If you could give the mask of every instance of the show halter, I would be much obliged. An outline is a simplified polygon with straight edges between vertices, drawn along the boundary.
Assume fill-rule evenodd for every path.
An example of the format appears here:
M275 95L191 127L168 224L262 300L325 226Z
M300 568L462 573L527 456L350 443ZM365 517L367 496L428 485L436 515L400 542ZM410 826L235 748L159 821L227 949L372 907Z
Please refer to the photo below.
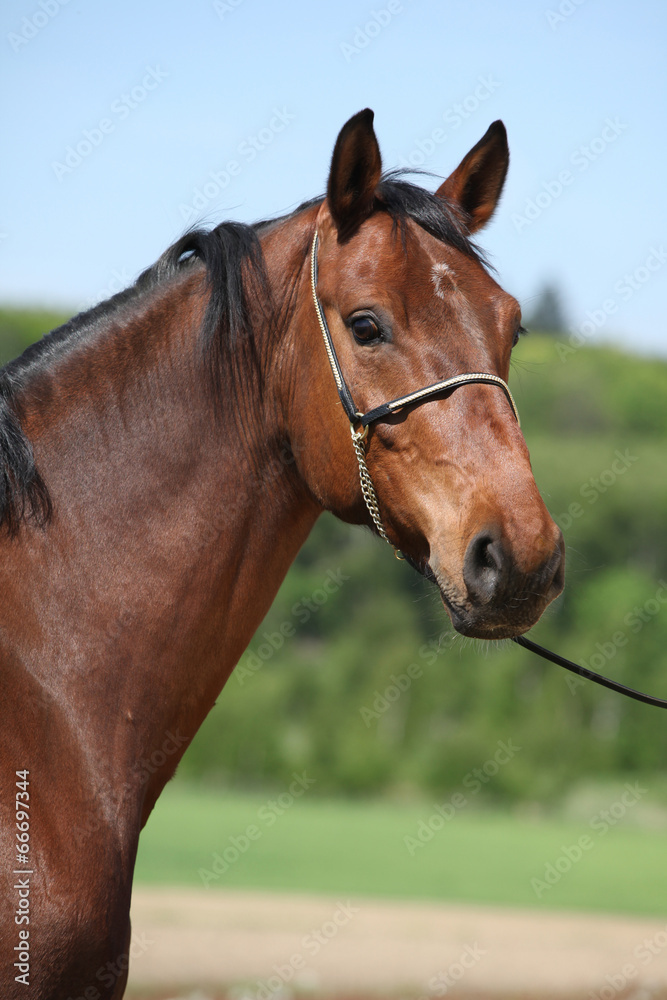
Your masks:
M461 385L473 383L487 383L497 385L503 389L510 403L516 420L520 423L518 411L509 388L503 379L496 375L485 373L465 373L433 384L375 407L365 413L357 410L341 369L324 312L317 293L318 266L317 262L318 234L316 230L313 239L311 253L311 288L316 312L325 347L341 403L349 420L352 439L358 462L362 493L368 510L380 536L393 547L397 558L403 558L386 534L380 515L377 497L366 462L364 444L370 424L397 413L406 406L421 405L429 400Z
M397 558L404 558L389 539L382 523L377 496L365 458L365 442L370 424L399 412L403 407L420 405L462 385L484 383L498 386L504 391L519 426L519 413L508 385L501 377L488 373L464 373L428 386L375 407L364 413L357 409L341 369L323 308L317 293L318 266L317 262L318 234L316 230L312 242L310 268L311 287L314 304L327 355L342 406L350 423L351 436L358 463L361 489L366 506L380 536L393 547ZM594 672L544 648L523 636L511 637L517 644L562 667L587 679L641 702L667 709L667 701L644 694Z

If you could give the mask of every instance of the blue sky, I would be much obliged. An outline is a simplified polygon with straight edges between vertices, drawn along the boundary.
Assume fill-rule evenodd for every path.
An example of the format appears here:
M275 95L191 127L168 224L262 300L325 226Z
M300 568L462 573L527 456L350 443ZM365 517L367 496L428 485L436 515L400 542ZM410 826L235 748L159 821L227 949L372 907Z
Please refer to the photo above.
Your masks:
M503 201L481 241L490 252L504 286L519 298L527 312L544 282L553 280L563 289L568 320L590 340L610 339L640 351L667 356L667 196L663 187L667 148L664 108L667 95L667 5L656 0L520 0L447 2L400 0L271 3L267 0L133 0L15 0L0 12L3 201L0 216L0 301L60 305L73 311L126 285L193 221L251 220L278 214L323 190L335 135L348 117L364 106L372 107L386 167L411 162L446 176L497 117L508 127L512 161Z

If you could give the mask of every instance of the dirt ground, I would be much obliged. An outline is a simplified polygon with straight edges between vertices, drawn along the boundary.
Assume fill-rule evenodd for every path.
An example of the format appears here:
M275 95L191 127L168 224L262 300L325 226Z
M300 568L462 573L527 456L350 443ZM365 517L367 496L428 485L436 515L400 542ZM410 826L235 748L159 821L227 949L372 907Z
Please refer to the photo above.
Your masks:
M397 998L465 997L470 1000L521 1000L552 998L575 1000L649 1000L667 998L667 920L571 914L552 914L488 907L219 891L137 888L132 905L133 939L128 997L182 1000L246 1000L282 1000L293 995L336 997L340 1000L381 995Z

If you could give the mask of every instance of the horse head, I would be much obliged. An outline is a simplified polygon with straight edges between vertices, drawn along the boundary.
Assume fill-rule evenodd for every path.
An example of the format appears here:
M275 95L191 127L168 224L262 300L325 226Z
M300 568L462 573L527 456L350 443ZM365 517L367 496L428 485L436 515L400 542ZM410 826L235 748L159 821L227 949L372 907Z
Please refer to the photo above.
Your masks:
M454 627L464 635L492 639L515 636L529 629L563 587L563 540L540 495L532 474L528 450L504 384L508 378L511 352L522 329L519 303L498 285L470 237L488 222L500 197L509 161L505 127L496 121L433 195L393 174L384 177L372 112L366 109L345 123L334 146L326 197L316 211L317 253L316 304L311 298L298 310L299 344L309 346L300 359L292 400L308 433L296 433L299 470L317 501L346 521L369 524L347 420L341 406L316 319L319 300L337 362L359 414L385 402L464 373L487 373L499 381L463 384L429 397L422 406L412 402L370 424L364 456L375 488L381 521L391 543L437 585Z

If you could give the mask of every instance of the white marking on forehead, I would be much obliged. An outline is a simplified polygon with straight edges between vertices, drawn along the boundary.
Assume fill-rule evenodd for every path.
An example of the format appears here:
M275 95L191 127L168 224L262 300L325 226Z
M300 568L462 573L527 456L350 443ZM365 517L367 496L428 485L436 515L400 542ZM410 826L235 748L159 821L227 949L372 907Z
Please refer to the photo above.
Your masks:
M454 270L445 262L437 262L432 266L431 276L431 280L434 286L435 295L444 300L445 298L445 287L451 288L452 284L456 287Z
M484 338L479 328L479 323L476 317L475 312L462 289L457 285L457 275L454 269L447 263L443 261L437 261L432 264L431 271L431 280L434 287L434 294L443 301L447 302L452 318L466 330L466 336L474 339L479 343L484 343Z

